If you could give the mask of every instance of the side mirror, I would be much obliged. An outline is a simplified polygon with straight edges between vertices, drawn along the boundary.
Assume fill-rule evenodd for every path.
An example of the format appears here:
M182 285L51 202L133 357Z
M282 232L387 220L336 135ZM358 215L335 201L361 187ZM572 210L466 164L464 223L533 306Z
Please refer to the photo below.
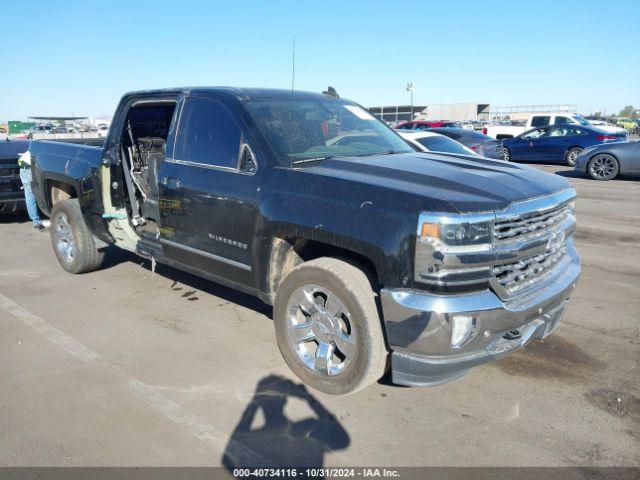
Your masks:
M248 144L243 144L242 149L240 163L240 170L249 173L254 173L257 169L257 165L253 153L250 148Z

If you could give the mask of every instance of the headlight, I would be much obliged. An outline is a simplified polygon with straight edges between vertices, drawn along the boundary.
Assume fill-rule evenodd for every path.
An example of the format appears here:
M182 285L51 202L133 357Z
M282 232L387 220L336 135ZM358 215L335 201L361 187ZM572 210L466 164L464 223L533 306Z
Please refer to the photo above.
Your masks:
M495 218L494 214L465 215L456 215L438 216L422 214L419 221L418 235L420 240L438 243L441 243L445 250L457 250L456 247L473 246L491 246L493 223Z
M439 215L422 213L419 218L415 254L415 281L440 287L447 285L463 285L470 286L486 282L491 269L486 266L487 259L493 255L492 239L495 217L494 213L465 215L449 214ZM474 257L473 262L469 263L469 255Z

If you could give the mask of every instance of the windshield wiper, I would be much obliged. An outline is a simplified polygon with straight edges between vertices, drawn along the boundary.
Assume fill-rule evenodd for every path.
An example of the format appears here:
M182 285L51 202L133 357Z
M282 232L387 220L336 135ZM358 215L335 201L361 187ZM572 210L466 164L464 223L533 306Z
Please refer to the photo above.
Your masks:
M312 157L312 158L296 160L292 162L292 165L302 164L307 163L327 160L337 157L334 155L327 155L329 156Z
M306 159L302 159L293 161L292 165L304 164L318 161L322 161L339 157L365 157L379 155L389 155L401 153L409 153L407 152L399 152L391 149L383 152L374 152L358 154L340 155L333 155L314 157Z

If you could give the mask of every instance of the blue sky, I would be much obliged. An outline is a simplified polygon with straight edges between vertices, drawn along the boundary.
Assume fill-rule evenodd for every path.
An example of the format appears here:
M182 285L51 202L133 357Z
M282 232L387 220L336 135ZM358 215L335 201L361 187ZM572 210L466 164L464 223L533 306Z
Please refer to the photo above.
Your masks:
M291 39L296 36L296 89L320 91L332 84L341 95L368 106L408 103L407 81L416 83L415 103L486 102L496 105L575 103L583 113L606 108L609 114L630 103L640 108L640 0L592 1L406 1L243 1L227 2L188 0L121 1L117 0L92 1L4 1L0 11L2 38L0 45L0 120L23 119L30 115L111 114L120 96L128 90L189 85L222 85L291 88Z

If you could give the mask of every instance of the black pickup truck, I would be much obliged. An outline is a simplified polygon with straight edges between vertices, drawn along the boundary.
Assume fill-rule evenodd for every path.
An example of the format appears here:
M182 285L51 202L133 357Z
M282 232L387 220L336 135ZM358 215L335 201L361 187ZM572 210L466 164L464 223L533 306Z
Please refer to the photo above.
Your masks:
M22 184L20 178L20 172L18 164L18 157L29 149L29 140L14 140L6 138L0 141L0 214L7 213L12 213L25 208L24 195Z
M391 367L393 382L405 385L433 385L452 380L476 365L508 354L533 339L547 336L558 324L581 270L573 241L575 192L565 179L524 166L478 157L415 152L394 132L355 103L329 95L261 89L189 88L129 93L122 98L103 148L40 141L32 145L34 185L40 209L51 214L51 236L55 254L63 267L74 274L99 269L109 244L252 294L273 305L276 340L286 363L304 382L327 393L352 393L379 379Z

